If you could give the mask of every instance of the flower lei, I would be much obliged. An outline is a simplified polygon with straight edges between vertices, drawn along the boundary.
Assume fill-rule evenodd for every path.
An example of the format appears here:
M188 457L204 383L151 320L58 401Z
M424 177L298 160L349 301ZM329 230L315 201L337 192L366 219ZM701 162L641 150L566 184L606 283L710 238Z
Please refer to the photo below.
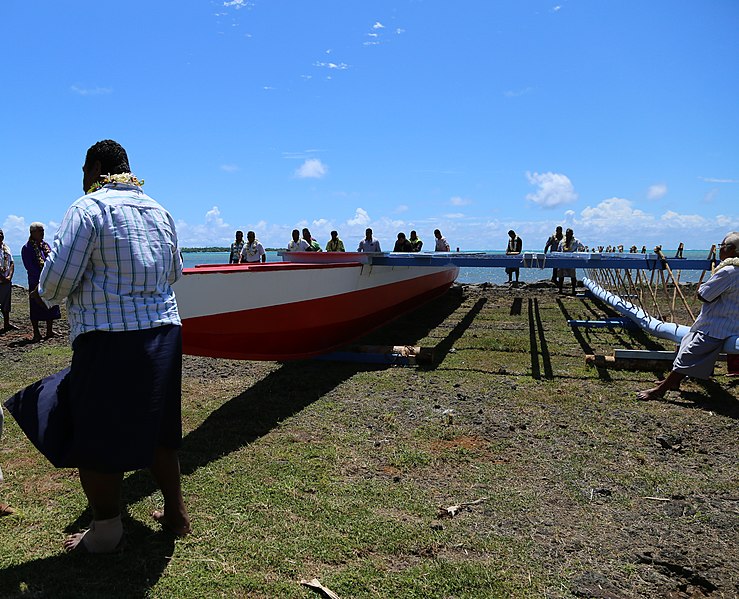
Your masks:
M32 246L34 250L35 255L37 262L42 269L46 259L51 250L51 249L48 243L44 241L37 242L34 240L30 240Z
M134 174L129 172L130 173L124 173L101 175L100 180L93 183L87 193L92 193L106 185L110 184L114 185L119 184L126 184L140 187L144 185L145 181L142 179L138 179Z
M734 266L739 268L739 257L730 257L725 259L718 264L714 270L714 273L720 269L726 266Z
M256 255L258 251L258 243L259 243L258 239L255 239L253 243L247 243L246 247L247 251L247 255L252 256Z

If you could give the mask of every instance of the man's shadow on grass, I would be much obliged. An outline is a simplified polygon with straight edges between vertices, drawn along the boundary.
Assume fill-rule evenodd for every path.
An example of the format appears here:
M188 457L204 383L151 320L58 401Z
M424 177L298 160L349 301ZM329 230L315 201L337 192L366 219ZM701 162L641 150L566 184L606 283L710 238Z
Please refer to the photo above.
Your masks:
M101 556L59 554L0 570L0 596L69 597L145 597L161 577L174 552L174 539L165 532L155 532L144 524L125 516L125 508L154 493L158 489L148 471L137 471L126 477L123 484L124 526L127 545L121 553ZM370 365L303 360L285 363L257 383L226 402L210 414L203 423L184 437L180 451L182 473L188 475L266 435L281 422L313 403L358 372L388 368L383 365ZM377 344L412 344L426 336L457 310L464 300L462 290L455 288L439 298L372 333L371 342ZM66 527L66 532L74 532L90 524L91 514L88 508ZM445 340L459 338L461 327L470 325L467 318L455 326Z
M266 435L281 422L313 403L359 372L382 369L389 366L338 362L330 364L322 361L302 360L283 363L278 369L213 411L199 426L184 437L180 451L181 470L184 475L191 474L206 465L236 451ZM428 335L457 310L464 300L461 289L454 287L442 296L386 325L359 341L381 345L411 345ZM138 471L124 479L123 496L124 505L131 505L152 494L157 489L148 471ZM447 337L459 334L458 324ZM83 514L77 521L82 525L87 514Z
M712 379L707 380L693 379L693 382L701 387L703 391L696 391L680 390L678 397L673 393L662 401L683 407L708 411L737 420L739 416L739 400L733 395L720 383Z
M124 519L124 529L126 533L126 544L120 552L107 555L93 555L82 553L60 554L27 562L0 570L0 597L51 597L63 599L86 597L115 598L146 597L151 589L161 577L174 552L174 537L164 532L155 532L137 521Z

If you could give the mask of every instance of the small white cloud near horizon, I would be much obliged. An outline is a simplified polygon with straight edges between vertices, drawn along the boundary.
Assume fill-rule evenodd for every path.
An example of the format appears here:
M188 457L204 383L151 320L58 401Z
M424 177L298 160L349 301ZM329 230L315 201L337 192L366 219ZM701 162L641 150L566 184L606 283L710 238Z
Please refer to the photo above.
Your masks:
M295 177L302 179L305 178L315 178L319 179L325 176L328 171L328 167L315 157L307 160L295 171Z
M234 164L223 164L220 166L220 170L221 170L228 173L234 173L240 171L240 167L238 165Z
M450 199L449 203L454 206L464 206L468 205L472 203L472 200L465 198L460 197L462 196L455 196Z
M662 183L652 185L648 188L647 195L648 200L657 200L663 198L667 194L668 190L667 185Z
M384 29L385 27L381 22L377 21L376 21L374 25L371 27L374 29Z
M86 88L75 85L71 85L70 89L77 94L82 96L103 95L111 94L114 90L110 87L102 87Z
M453 219L461 219L465 217L464 213L450 213L442 215L444 218Z
M576 201L578 197L570 180L566 175L552 172L540 173L534 172L533 174L527 171L526 176L529 182L539 188L537 192L526 195L526 199L536 204L545 208L551 208Z
M395 213L403 213L408 211L409 210L409 206L404 204L400 204L402 205L398 205L395 210Z

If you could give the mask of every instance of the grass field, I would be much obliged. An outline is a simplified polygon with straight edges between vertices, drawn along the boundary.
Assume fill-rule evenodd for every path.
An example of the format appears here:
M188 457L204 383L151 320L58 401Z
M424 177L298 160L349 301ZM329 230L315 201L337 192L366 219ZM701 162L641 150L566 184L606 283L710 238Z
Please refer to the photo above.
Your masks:
M184 439L181 454L185 498L193 520L193 534L179 541L160 531L148 516L162 501L147 471L129 473L124 483L126 545L121 553L107 556L67 555L61 551L63 536L89 524L90 514L74 470L55 470L36 451L7 414L0 458L6 479L0 494L18 513L0 519L0 597L246 597L305 598L318 596L298 582L315 577L343 598L642 597L736 597L739 592L739 483L736 440L739 436L737 387L720 363L714 383L689 382L662 402L639 403L633 395L654 380L654 373L587 367L585 353L613 354L613 347L672 349L633 330L570 329L566 318L593 318L609 314L597 300L558 296L551 288L524 288L462 287L366 338L368 344L413 344L435 348L436 364L424 367L385 367L314 361L256 363L185 357L183 384ZM26 345L30 327L0 337L0 396L6 397L37 379L67 365L72 354L64 338ZM14 302L13 321L24 324L23 299Z

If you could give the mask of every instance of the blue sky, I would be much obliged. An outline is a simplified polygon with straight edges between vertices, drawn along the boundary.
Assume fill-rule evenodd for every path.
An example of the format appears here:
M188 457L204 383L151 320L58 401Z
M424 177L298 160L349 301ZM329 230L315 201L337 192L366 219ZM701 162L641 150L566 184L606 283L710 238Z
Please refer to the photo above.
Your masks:
M81 167L87 148L99 139L114 138L127 148L134 174L146 180L145 191L171 210L184 246L225 245L236 229L253 230L267 247L285 246L292 228L307 225L323 245L334 227L350 248L356 245L368 225L388 250L399 232L414 229L431 244L433 228L440 228L455 249L503 249L510 227L520 233L526 250L541 249L555 224L571 226L585 245L613 244L705 248L739 226L739 2L732 0L681 1L581 0L544 1L502 0L357 0L107 1L39 2L5 1L0 8L4 86L0 96L2 197L0 223L15 254L26 238L29 222L42 221L53 231L69 203L81 195Z

